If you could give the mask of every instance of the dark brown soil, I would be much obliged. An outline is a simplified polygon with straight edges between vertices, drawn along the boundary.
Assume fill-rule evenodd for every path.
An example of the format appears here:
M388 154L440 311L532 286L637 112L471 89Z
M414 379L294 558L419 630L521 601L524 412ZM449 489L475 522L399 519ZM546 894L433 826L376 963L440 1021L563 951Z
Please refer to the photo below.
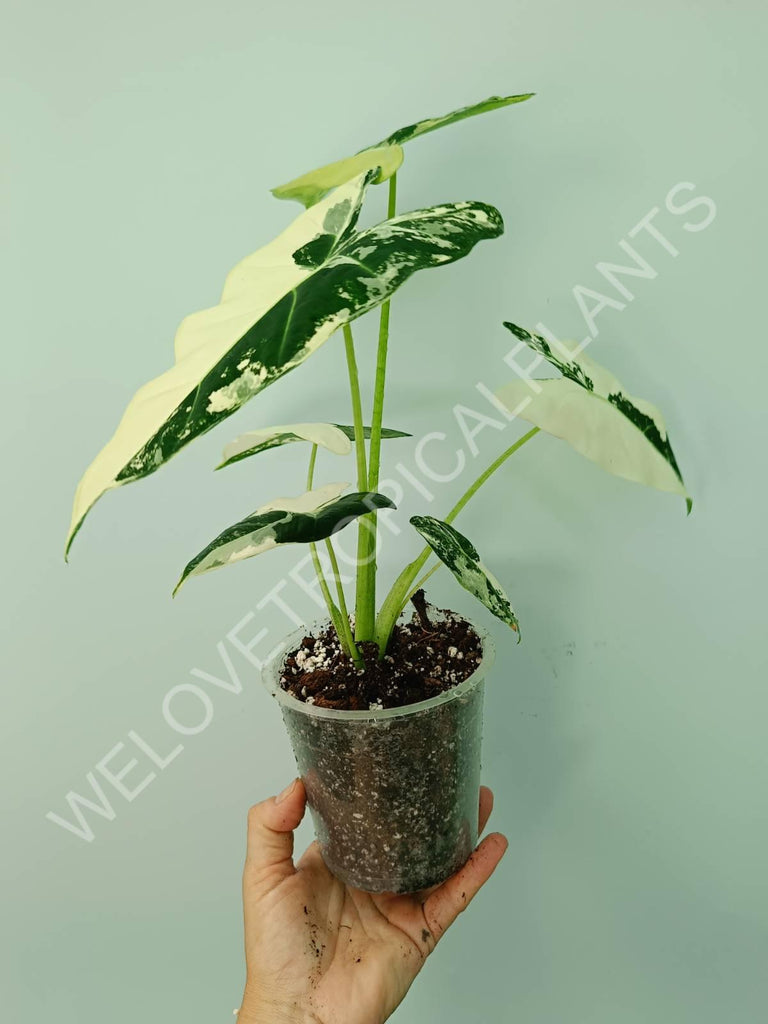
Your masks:
M334 629L329 626L320 636L305 636L300 646L288 655L284 663L281 686L299 700L322 707L349 710L372 710L402 706L428 699L459 684L472 674L481 660L482 648L478 635L467 621L452 613L444 611L432 622L430 610L421 591L414 598L415 611L411 621L395 627L385 657L379 661L377 645L373 643L357 644L366 667L360 670L342 651Z

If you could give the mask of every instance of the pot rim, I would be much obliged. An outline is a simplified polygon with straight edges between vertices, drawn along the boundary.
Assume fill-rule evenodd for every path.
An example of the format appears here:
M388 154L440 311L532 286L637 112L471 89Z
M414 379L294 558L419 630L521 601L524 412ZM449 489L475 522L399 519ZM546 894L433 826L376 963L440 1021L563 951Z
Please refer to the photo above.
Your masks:
M464 696L487 677L495 661L495 643L490 633L470 619L452 612L456 616L469 623L478 635L482 646L482 658L474 672L459 684L429 699L398 707L375 710L349 710L319 707L299 700L279 686L279 681L284 657L305 637L323 629L330 623L328 619L311 622L290 633L278 646L274 655L262 671L262 682L282 707L303 713L310 717L342 721L384 721L424 712ZM435 609L430 612L439 618L440 611Z

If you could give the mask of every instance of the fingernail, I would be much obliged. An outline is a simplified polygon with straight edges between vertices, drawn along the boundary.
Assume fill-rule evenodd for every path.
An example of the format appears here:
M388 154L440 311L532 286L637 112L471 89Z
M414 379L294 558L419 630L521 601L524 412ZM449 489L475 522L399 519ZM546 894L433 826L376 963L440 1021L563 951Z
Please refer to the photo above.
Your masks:
M297 781L295 778L288 786L275 797L275 803L278 804L284 801L291 793L294 789Z

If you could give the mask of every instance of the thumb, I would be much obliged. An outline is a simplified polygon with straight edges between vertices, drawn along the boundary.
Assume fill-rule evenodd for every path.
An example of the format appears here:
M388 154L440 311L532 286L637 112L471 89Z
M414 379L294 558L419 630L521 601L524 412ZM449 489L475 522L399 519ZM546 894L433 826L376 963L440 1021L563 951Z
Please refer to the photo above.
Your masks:
M295 779L278 796L269 798L251 807L248 816L247 849L245 875L260 888L270 889L295 871L292 858L294 842L293 831L303 818L306 805L306 792L301 779Z

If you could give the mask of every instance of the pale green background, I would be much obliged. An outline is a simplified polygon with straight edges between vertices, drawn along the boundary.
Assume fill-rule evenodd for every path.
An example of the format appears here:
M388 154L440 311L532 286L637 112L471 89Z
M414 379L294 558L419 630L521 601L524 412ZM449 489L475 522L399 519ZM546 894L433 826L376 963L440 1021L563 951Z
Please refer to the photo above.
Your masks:
M510 850L495 879L442 945L396 1016L398 1023L500 1021L539 1024L757 1024L768 1004L765 585L765 279L764 12L758 1L636 3L475 0L470 5L236 2L11 3L2 55L8 148L2 453L5 574L3 756L3 1020L42 1022L228 1021L242 989L239 881L246 806L288 781L293 761L275 709L241 658L242 697L212 689L215 721L130 805L115 794L116 820L93 819L97 839L90 846L44 819L131 728L164 751L175 741L159 710L165 693L196 668L217 672L216 645L296 561L291 550L191 584L174 604L168 593L180 566L218 529L263 500L299 489L305 455L297 450L211 475L220 447L241 428L308 418L348 419L338 340L151 480L104 498L63 566L61 552L74 484L138 385L170 364L173 330L183 314L214 302L228 267L281 229L299 208L272 200L267 188L317 163L347 154L407 122L500 92L536 90L536 100L412 143L401 178L400 209L460 198L484 198L503 209L508 233L459 264L412 280L394 303L389 423L420 433L443 429L458 443L451 405L475 405L474 381L501 382L505 318L584 336L572 286L599 287L595 262L619 258L618 240L656 204L659 226L681 252L675 260L646 236L636 241L659 277L633 283L634 303L602 313L593 353L664 410L697 507L687 521L680 501L609 477L553 440L536 439L460 520L514 597L526 638L518 649L500 627L501 655L488 694L483 774L498 792L493 824L510 835ZM715 223L695 234L663 209L666 193L685 180L718 203ZM481 457L428 508L410 492L404 511L443 511L479 468L518 432L480 434ZM474 613L472 602L444 574L435 578L434 598ZM408 534L381 556L388 576L417 545ZM275 608L258 616L276 638L288 624ZM364 367L371 368L372 325L358 330ZM413 468L413 443L387 449Z

